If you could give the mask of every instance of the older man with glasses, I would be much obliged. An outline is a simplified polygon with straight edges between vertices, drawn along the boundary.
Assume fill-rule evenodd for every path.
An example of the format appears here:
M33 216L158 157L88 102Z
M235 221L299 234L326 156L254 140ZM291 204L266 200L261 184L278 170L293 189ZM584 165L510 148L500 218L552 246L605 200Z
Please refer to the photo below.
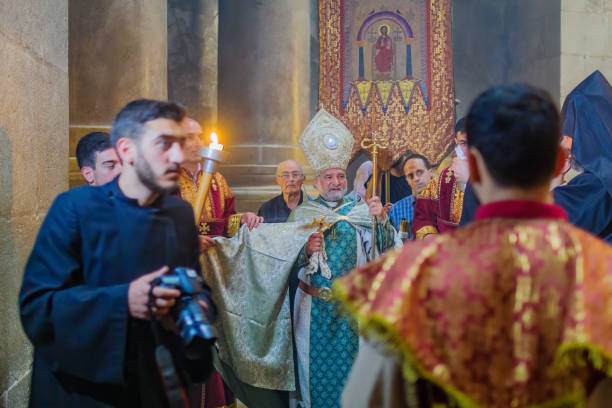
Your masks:
M304 173L300 164L293 160L287 160L280 163L277 170L277 182L281 188L281 194L266 202L261 206L258 212L258 216L263 217L265 223L278 223L285 222L293 209L302 203L303 199L303 193L301 189L304 179Z

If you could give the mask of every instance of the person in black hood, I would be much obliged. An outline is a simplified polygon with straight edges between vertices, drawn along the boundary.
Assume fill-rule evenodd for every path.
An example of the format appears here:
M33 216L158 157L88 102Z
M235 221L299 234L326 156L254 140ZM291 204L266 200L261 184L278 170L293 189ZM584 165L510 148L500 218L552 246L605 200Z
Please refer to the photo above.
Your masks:
M553 192L555 202L566 210L570 222L596 235L612 245L612 87L600 71L595 71L575 88L566 98L561 111L563 135L571 138L571 160L584 171L575 177L568 183L555 188Z

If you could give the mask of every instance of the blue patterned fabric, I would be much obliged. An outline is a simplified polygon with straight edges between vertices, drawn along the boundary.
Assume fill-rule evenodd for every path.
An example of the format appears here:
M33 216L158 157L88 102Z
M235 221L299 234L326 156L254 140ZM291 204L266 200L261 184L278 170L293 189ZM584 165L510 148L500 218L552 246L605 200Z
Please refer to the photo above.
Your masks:
M338 304L325 302L313 296L312 301L310 335L310 365L309 369L310 385L310 399L312 408L334 408L340 406L341 394L358 351L359 338L355 330L356 323L339 314ZM351 225L344 221L339 221L326 234L324 239L326 251L328 258L327 262L332 272L332 279L328 280L319 273L314 274L311 279L311 286L316 287L331 287L334 279L344 276L352 269L357 266L356 231ZM348 212L359 202L355 201L338 211L343 215ZM324 201L319 198L318 201L325 205ZM349 201L346 197L344 203Z
M394 204L391 208L389 214L389 218L392 225L398 230L399 230L401 220L405 219L412 224L414 215L415 199L414 194L404 198Z

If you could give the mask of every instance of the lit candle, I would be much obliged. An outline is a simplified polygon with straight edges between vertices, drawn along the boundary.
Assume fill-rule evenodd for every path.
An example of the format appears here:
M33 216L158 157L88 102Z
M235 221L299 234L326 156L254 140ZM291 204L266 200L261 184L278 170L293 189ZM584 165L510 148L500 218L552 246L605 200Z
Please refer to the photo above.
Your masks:
M209 146L205 146L200 149L200 155L203 159L202 164L202 171L203 173L197 196L196 203L194 206L194 213L197 226L198 225L202 215L204 205L210 186L212 178L216 170L217 165L222 162L226 155L227 154L222 152L224 146L219 143L217 134L213 131L210 136L211 142Z
M217 132L212 132L210 136L211 142L209 145L209 148L220 151L222 151L224 146L223 145L223 144L218 143L218 137L216 133Z

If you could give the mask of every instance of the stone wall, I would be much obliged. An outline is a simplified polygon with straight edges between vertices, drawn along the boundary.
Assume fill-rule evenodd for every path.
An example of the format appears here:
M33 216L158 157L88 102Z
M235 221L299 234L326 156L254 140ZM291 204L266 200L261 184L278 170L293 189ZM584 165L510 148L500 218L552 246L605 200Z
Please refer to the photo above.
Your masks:
M217 75L218 59L218 0L168 0L168 99L180 102L187 108L189 116L199 121L207 134L216 127L217 115L217 89L218 79Z
M167 0L98 0L94 3L81 0L69 0L69 45L70 131L70 187L84 183L78 169L75 157L76 144L82 136L92 131L110 131L110 126L116 113L129 101L140 98L167 99Z
M560 49L559 39L560 23L560 0L463 0L453 2L453 46L454 74L456 98L461 101L456 108L457 118L463 117L467 112L471 103L478 94L491 86L506 82L525 82L542 87L550 92L556 100L559 95L559 71Z
M560 39L561 9L560 0L514 0L507 2L505 9L505 23L504 38L506 42L507 56L507 82L525 82L546 89L556 101L559 97L560 85Z
M598 68L608 80L612 82L612 0L561 0L561 58L560 69L561 73L560 86L560 105L571 90L579 83Z
M0 4L0 77L2 81L2 96L0 102L0 284L2 291L0 303L0 407L26 407L30 381L31 345L23 333L18 314L17 297L20 287L24 266L31 249L40 224L54 197L68 187L68 0L3 0Z
M218 125L221 141L230 153L230 158L221 168L235 194L238 211L256 211L262 202L279 193L280 189L275 183L276 165L286 159L295 159L302 163L306 163L297 143L302 132L316 111L317 105L318 72L312 72L317 68L318 52L318 11L317 2L312 0L269 0L261 1L225 0L219 4L219 80Z

